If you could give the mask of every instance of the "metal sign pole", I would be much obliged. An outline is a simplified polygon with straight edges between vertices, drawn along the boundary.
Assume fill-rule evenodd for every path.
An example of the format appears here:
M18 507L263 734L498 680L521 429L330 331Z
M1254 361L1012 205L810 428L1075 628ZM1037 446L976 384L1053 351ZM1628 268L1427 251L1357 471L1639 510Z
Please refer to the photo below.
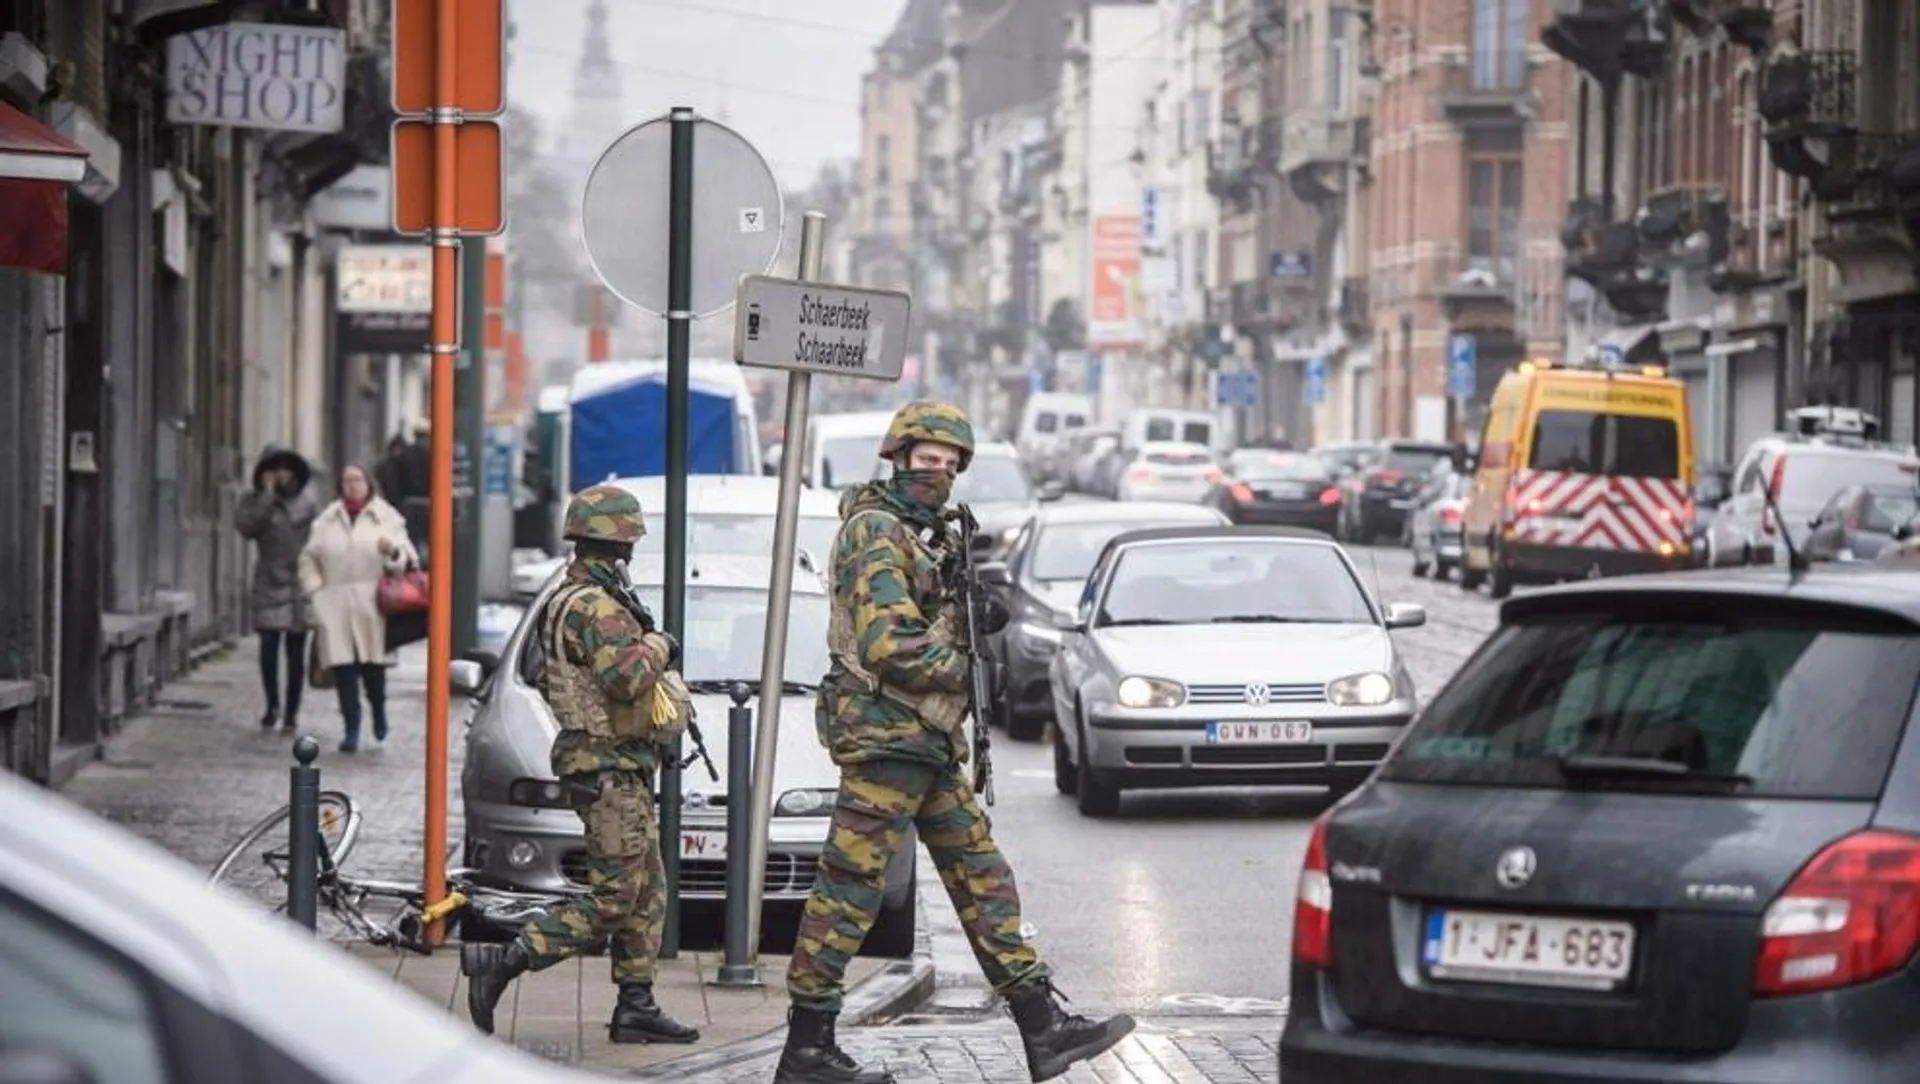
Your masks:
M754 747L751 830L748 857L749 880L747 945L757 965L765 875L774 798L773 789L797 535L798 510L809 405L811 374L804 370L789 371L778 495L766 630L761 663L757 734ZM823 271L826 218L821 212L809 211L803 217L797 278L801 281L819 281Z
M670 114L670 183L669 196L667 374L665 484L665 556L662 625L675 641L684 643L687 522L687 490L690 375L690 340L692 319L695 113L690 108L674 108ZM682 795L681 742L677 737L670 745L660 780L660 841L667 892L665 923L659 957L665 960L677 958L680 931L681 803Z

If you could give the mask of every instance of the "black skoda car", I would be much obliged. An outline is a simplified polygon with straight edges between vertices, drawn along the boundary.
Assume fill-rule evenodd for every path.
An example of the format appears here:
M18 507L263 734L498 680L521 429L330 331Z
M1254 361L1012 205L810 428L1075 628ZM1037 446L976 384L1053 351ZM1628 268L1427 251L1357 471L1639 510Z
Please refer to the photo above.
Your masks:
M1582 583L1505 601L1500 626L1424 710L1371 782L1315 823L1294 910L1291 1006L1278 1057L1284 1084L1812 1084L1920 1082L1920 729L1910 725L1920 673L1920 573L1891 565L1824 565L1794 580L1774 569L1688 572Z

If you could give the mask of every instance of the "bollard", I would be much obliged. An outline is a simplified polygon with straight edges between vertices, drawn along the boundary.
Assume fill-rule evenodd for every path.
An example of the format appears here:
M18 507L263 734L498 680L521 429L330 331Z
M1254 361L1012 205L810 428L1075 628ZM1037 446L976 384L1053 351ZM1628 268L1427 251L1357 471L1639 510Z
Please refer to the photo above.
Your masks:
M753 761L752 709L748 705L753 691L744 683L735 683L730 692L733 706L729 709L727 767L727 849L724 948L723 962L712 985L723 987L752 987L760 985L752 947L748 943L751 911L756 901L750 898L749 864L751 860L750 825L754 810L751 796Z
M297 763L290 771L288 906L288 917L310 931L317 929L317 883L320 861L319 849L322 840L319 816L320 770L313 765L320 752L319 744L310 736L302 736L294 742L293 751Z

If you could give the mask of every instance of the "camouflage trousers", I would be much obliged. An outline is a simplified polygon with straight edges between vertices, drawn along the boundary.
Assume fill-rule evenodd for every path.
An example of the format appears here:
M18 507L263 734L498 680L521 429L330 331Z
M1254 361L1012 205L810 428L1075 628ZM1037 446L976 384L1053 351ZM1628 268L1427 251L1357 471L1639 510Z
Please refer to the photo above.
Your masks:
M927 847L984 974L1000 993L1049 977L1049 971L1023 936L1020 903L1013 870L991 837L991 827L960 767L888 759L844 766L831 828L801 920L787 978L791 1002L797 1007L837 1013L841 1008L845 971L882 909L887 867L913 825Z
M577 809L584 823L589 893L538 918L525 927L518 937L535 971L596 949L603 940L608 943L613 983L652 983L665 920L666 888L654 804L643 778L635 773L602 773L598 799Z

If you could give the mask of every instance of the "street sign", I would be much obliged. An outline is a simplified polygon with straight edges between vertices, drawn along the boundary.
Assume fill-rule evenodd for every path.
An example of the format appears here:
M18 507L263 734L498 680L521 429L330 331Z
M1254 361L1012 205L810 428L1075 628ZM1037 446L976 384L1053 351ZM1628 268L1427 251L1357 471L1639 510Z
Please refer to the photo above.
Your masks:
M1216 373L1214 377L1216 406L1250 408L1258 405L1260 389L1259 373L1251 371L1225 371Z
M1620 367L1625 365L1626 356L1625 352L1619 344L1609 342L1600 344L1598 351L1599 359L1604 366L1611 367Z
M336 311L342 313L429 313L431 309L432 280L430 250L420 245L402 244L398 245L348 245L340 247L336 260Z
M1304 380L1305 384L1304 395L1307 404L1316 406L1324 404L1327 398L1327 365L1324 356L1314 356L1308 360L1305 366Z
M784 200L773 172L755 147L732 129L706 118L693 118L695 175L691 227L693 239L690 312L697 319L715 315L734 304L741 275L767 273L779 254L785 222ZM583 234L589 261L599 279L627 304L656 315L668 315L670 204L664 197L671 172L671 120L663 115L628 130L604 149L588 177L582 209Z
M504 231L506 225L504 144L500 125L492 121L470 121L454 126L455 150L453 167L456 189L454 221L449 225L464 236L496 235ZM393 175L393 231L404 236L430 235L434 224L434 125L422 120L399 120L393 126L391 156Z
M1313 273L1313 255L1310 251L1300 250L1274 251L1269 253L1269 277L1278 280L1293 280L1311 278Z
M1471 399L1476 391L1477 341L1474 335L1461 333L1449 336L1448 348L1447 387L1449 396L1458 399Z
M1143 247L1152 248L1162 244L1161 227L1162 190L1153 186L1146 186L1142 192L1142 209L1140 229L1140 242Z
M467 118L499 116L506 106L505 82L506 24L503 0L392 0L392 54L391 99L394 112L403 117L423 117L437 106L458 110ZM454 67L454 101L436 102L436 37L441 6L453 7L454 40L451 53L460 59Z
M900 380L904 365L911 308L911 297L904 292L839 286L750 274L739 279L735 312L735 362L748 366L892 381Z

